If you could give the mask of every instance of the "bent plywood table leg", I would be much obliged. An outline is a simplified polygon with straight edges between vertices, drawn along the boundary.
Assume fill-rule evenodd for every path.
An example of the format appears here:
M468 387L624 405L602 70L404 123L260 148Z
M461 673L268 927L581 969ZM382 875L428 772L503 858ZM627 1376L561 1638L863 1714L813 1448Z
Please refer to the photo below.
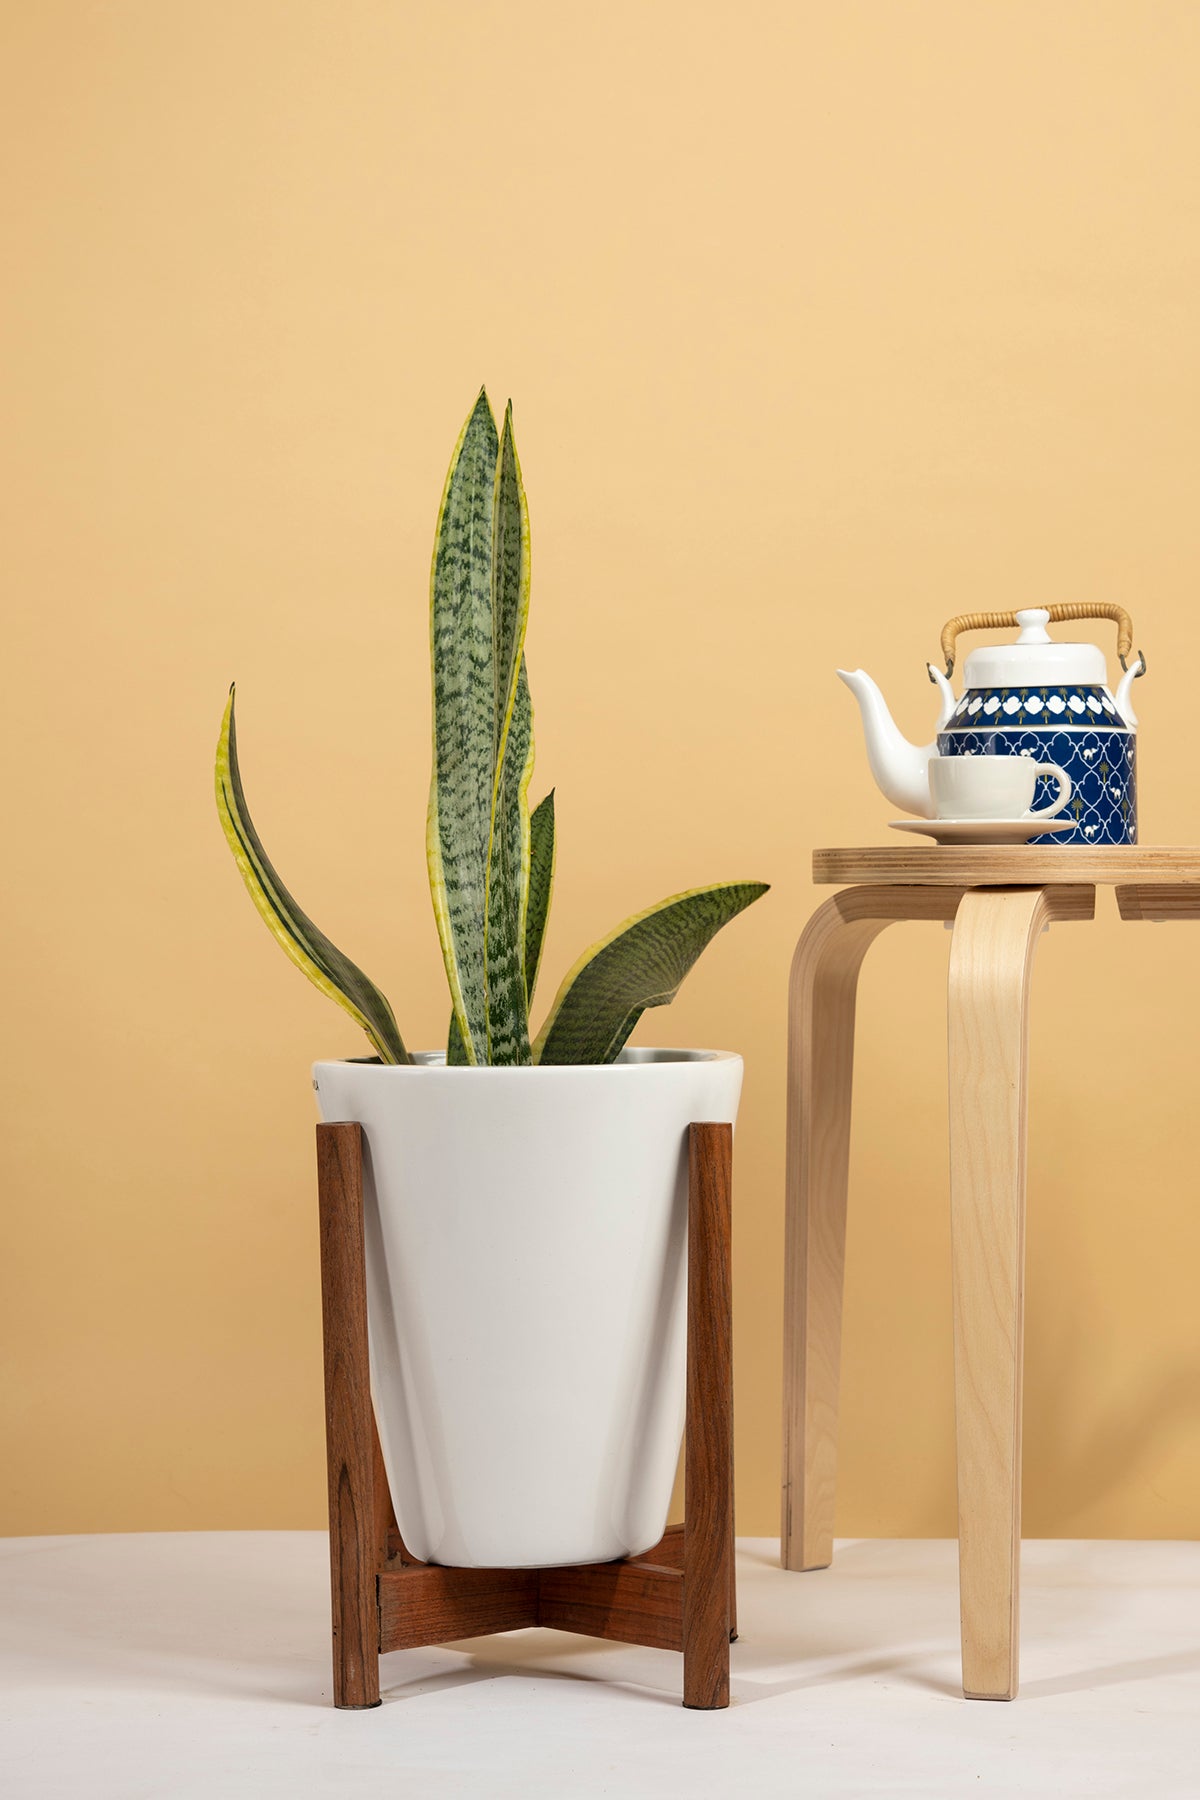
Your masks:
M1028 1005L1034 948L1043 926L1056 919L1089 919L1095 903L1091 888L974 889L963 896L955 922L949 978L949 1101L961 1622L964 1693L971 1698L1012 1699L1017 1690L1028 1030Z
M805 1570L825 1567L831 1562L837 1465L837 1423L855 1008L858 973L869 946L892 921L912 919L953 920L962 891L958 888L864 886L839 892L819 907L799 940L792 965L789 994L785 1243L782 1558L785 1569Z

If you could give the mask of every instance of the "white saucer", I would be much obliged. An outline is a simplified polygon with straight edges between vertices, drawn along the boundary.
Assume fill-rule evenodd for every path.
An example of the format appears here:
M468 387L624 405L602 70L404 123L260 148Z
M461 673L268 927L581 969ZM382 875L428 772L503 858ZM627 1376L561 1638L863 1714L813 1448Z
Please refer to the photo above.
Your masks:
M994 819L959 820L911 818L889 822L892 829L932 836L940 844L1020 844L1048 832L1069 830L1074 822L1061 816L1044 821L1021 819L1012 820Z

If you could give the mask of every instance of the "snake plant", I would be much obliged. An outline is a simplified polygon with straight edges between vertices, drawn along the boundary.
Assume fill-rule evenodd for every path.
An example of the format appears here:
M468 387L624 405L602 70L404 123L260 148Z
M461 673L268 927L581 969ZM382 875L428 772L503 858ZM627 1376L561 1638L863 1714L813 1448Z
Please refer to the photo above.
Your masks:
M451 998L446 1060L468 1066L614 1062L644 1010L668 1003L716 931L766 891L765 884L747 882L695 888L636 914L584 953L565 976L539 1032L531 1035L530 1012L553 888L556 842L553 790L530 813L529 790L534 758L532 709L524 652L530 589L529 522L509 404L500 431L482 389L455 446L438 515L432 569L430 611L433 690L433 767L427 823L427 856L432 897ZM257 910L292 961L360 1025L379 1059L396 1065L411 1061L389 1003L372 981L322 934L289 893L267 856L247 808L238 762L234 692L231 687L216 752L216 800L225 836Z

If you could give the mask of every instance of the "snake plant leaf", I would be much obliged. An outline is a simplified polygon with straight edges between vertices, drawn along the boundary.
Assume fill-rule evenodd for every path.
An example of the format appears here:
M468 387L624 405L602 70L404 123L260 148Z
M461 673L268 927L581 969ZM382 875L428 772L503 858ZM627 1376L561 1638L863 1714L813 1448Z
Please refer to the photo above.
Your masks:
M456 444L445 484L435 538L430 601L433 686L433 768L427 822L427 856L434 909L453 1006L469 1063L486 1061L487 1015L485 944L479 922L486 917L487 869L495 784L495 687L492 604L492 535L498 435L486 392L482 389Z
M525 964L527 995L531 1005L538 974L552 895L556 857L555 793L552 789L533 811L530 820L530 879L525 934Z
M495 762L498 770L515 703L529 612L530 584L530 541L528 508L515 444L511 400L507 406L495 464L493 498L492 549L492 608L495 744Z
M530 897L532 873L537 873L539 924L534 921L532 897L526 907L527 923L522 934L526 952L520 960L521 982L526 987L531 928L535 944L534 968L540 953L550 895L553 855L553 816L550 810L549 866L546 862L545 823L528 815L527 790L533 764L530 711L526 673L523 665L509 741L514 755L514 767L521 768L519 806L508 809L508 835L501 835L493 846L492 870L494 874L498 854L506 859L501 883L493 879L488 893L494 909L498 895L514 896L517 887L508 878L508 869L523 864L528 872L522 885L525 896ZM531 1060L528 1033L528 997L511 1015L511 1028L503 1038L496 1028L505 1024L489 986L489 1018L492 1034L489 1046L490 1062L528 1065ZM456 1016L452 1012L447 1041L447 1066L463 1066L468 1060ZM510 912L503 922L505 928L518 932L517 942L523 941L518 913ZM519 746L526 743L529 752L522 758ZM495 915L489 914L489 925L495 930ZM519 1044L520 1054L512 1054Z
M215 778L217 808L226 839L255 906L286 953L318 989L342 1007L361 1026L383 1063L404 1064L411 1062L387 999L365 974L328 939L303 912L284 885L267 856L246 805L237 756L234 690L231 686L217 748Z
M488 1062L495 1065L527 1065L531 1062L524 948L530 864L530 826L528 791L533 765L532 716L524 662L518 678L518 690L501 767L488 872L488 909L486 937L488 1014Z
M722 927L767 891L767 883L738 883L699 888L677 895L631 918L583 954L565 978L534 1046L534 1062L541 1064L601 1064L613 1062L645 1009L669 1003L704 949Z
M494 651L495 740L495 782L488 856L485 931L487 1013L487 1061L494 1065L529 1065L530 1056L524 946L529 882L530 844L528 789L534 763L532 713L523 649L528 614L530 570L528 513L513 433L511 402L505 415L496 468L493 519L492 612Z

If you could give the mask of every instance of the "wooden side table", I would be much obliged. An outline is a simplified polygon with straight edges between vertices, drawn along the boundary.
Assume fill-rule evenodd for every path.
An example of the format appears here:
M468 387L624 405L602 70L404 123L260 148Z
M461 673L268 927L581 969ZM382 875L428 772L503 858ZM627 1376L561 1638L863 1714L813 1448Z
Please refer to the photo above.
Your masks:
M1115 885L1121 916L1129 921L1200 917L1200 848L1038 846L953 848L931 845L816 850L814 879L843 888L819 907L799 939L792 967L789 1003L784 1388L783 1563L794 1571L826 1567L832 1559L841 1325L856 986L860 966L871 943L891 922L931 918L953 924L948 1003L951 1211L963 1688L968 1698L1012 1699L1017 1692L1028 1009L1034 947L1044 925L1093 917L1096 884Z

